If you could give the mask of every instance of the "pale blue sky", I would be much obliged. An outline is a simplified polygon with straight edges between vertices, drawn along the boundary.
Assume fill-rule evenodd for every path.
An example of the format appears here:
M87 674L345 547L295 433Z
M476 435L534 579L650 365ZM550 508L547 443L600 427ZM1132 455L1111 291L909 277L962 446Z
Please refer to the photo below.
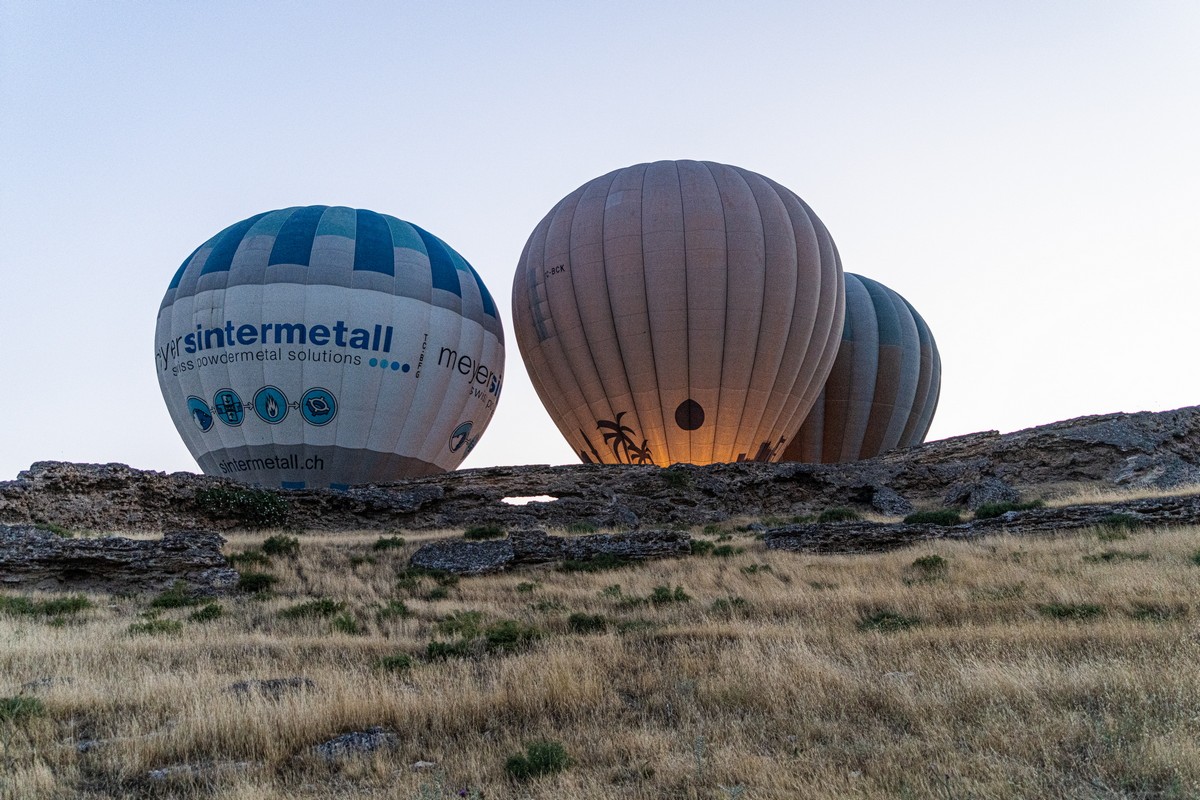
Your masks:
M1200 2L458 3L0 2L0 481L40 459L124 463L155 470L197 470L166 414L155 376L152 340L158 303L175 268L198 244L229 224L261 211L301 204L345 204L399 216L436 233L473 263L502 307L508 342L505 394L490 428L464 466L575 461L530 388L512 333L509 301L513 271L527 235L557 200L587 180L620 166L663 158L711 159L759 171L799 193L828 225L848 270L879 280L907 297L929 322L943 355L944 389L930 439L987 429L1009 430L1089 413L1165 409L1200 403L1200 235Z

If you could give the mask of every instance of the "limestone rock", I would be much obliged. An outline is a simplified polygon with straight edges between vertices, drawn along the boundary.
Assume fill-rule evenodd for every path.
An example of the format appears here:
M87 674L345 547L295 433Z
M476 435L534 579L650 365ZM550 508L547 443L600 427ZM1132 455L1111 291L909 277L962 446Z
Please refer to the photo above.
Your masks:
M326 761L332 762L355 756L367 754L380 750L396 748L399 739L395 733L378 726L374 726L364 731L354 731L342 734L312 748L312 751Z
M0 525L0 587L52 591L85 591L122 594L159 593L182 581L193 595L208 597L224 593L237 585L238 573L229 567L221 551L224 539L212 531L170 531L159 540L137 540L120 537L89 539L66 538L55 533L28 525L20 526Z

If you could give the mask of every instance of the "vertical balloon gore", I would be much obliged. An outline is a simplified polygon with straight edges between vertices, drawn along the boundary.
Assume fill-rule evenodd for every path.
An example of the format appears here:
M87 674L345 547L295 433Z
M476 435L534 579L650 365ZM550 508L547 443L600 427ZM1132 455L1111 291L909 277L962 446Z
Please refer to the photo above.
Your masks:
M922 443L931 425L940 392L941 362L933 336L923 319L904 298L881 283L846 272L845 281L847 308L841 345L820 399L782 456L784 460L817 463L836 463L870 458L893 449L913 446Z
M585 184L558 203L532 232L518 266L513 287L513 313L517 342L536 391L563 435L584 462L655 464L777 460L814 402L835 357L845 311L839 255L827 230L807 205L791 191L754 172L711 162L663 161L620 169Z
M504 355L503 332L495 303L474 269L444 242L415 225L373 211L310 205L257 214L218 233L184 261L171 281L157 316L155 355L160 387L175 425L204 472L250 483L291 488L334 487L391 481L455 469L473 448L492 417L503 386Z

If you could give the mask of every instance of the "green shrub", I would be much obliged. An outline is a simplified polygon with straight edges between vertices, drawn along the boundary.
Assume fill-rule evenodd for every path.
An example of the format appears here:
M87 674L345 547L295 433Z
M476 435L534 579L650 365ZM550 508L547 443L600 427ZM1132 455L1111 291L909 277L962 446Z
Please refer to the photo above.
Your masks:
M488 540L503 537L505 534L504 528L498 524L484 524L486 525L473 526L466 529L463 535L464 539L471 540Z
M772 571L771 566L766 564L756 564L758 563L741 567L741 573L748 575L753 575L761 573L768 573Z
M172 587L155 597L149 605L153 608L177 608L195 606L204 602L203 598L193 595L186 582L179 580L174 583Z
M540 582L520 582L515 588L518 593L531 593L540 587Z
M45 714L45 706L39 698L19 695L18 696L0 697L0 721L16 721Z
M622 588L620 584L611 584L603 589L599 594L603 597L621 598L622 594Z
M662 472L666 485L673 489L683 489L691 487L693 483L693 479L691 473L687 470L683 468L673 466L665 469Z
M951 509L917 511L905 517L903 521L907 524L932 524L946 526L957 525L963 523L959 512Z
M471 640L462 640L455 642L430 641L427 645L427 657L431 660L442 660L450 658L464 658L472 655Z
M75 538L75 533L69 529L59 524L43 522L35 525L36 529L45 530L63 538Z
M1023 511L1041 508L1045 505L1040 499L1027 502L1002 502L986 503L977 508L974 513L975 519L986 519L998 517L1010 511Z
M727 616L731 615L735 612L749 610L749 604L744 598L738 597L732 597L728 598L719 598L714 600L710 608L712 613Z
M1191 563L1195 565L1200 566L1200 550L1196 550L1192 555L1190 559Z
M333 628L339 632L351 635L358 635L364 631L354 616L347 612L335 616L332 622Z
M545 613L550 613L559 612L567 610L567 606L559 600L555 599L548 599L537 602L531 606L534 610Z
M830 523L848 521L857 521L861 519L860 515L852 509L844 507L837 507L822 511L817 518L817 523Z
M872 631L891 632L903 630L917 626L921 621L919 617L905 615L888 610L876 610L861 617L857 625L859 631Z
M1058 620L1087 621L1103 616L1105 612L1102 606L1090 603L1073 604L1069 603L1050 603L1037 606L1038 610L1042 615Z
M299 554L300 546L299 540L295 536L279 535L273 535L265 540L262 546L262 552L269 556L282 556L291 557Z
M188 617L189 621L200 623L205 623L213 621L219 618L223 615L223 608L218 602L210 602L200 608L194 611Z
M379 537L373 546L373 550L380 551L403 548L406 543L405 538L398 536L391 536L389 537Z
M1112 550L1108 550L1100 553L1084 556L1083 561L1093 563L1110 563L1122 561L1146 561L1150 559L1150 552L1132 552Z
M73 614L92 608L93 604L84 595L73 595L34 601L25 597L0 595L0 612L16 616L25 615L37 615L57 617Z
M1167 622L1185 618L1189 609L1184 605L1172 606L1154 603L1139 602L1133 604L1130 616L1136 620L1154 622Z
M651 594L648 599L652 604L659 605L673 603L689 602L691 598L684 590L682 586L678 586L672 591L670 586L655 586Z
M247 528L258 528L279 527L286 524L288 516L288 503L271 490L218 486L198 489L195 495L196 505L202 513L214 518L234 520Z
M582 560L567 559L557 568L563 572L580 572L589 573L622 568L631 565L631 561L610 554L604 553L590 559Z
M705 540L691 540L690 547L691 554L701 556L710 554L714 549L715 546L713 542Z
M514 620L503 620L490 624L485 630L484 635L488 651L510 652L522 648L543 636L541 630L533 626L526 625Z
M253 593L268 592L279 581L278 577L274 575L266 573L249 571L240 573L237 588L242 591Z
M393 672L403 672L411 669L413 662L411 655L404 653L399 653L394 655L381 657L376 663L376 668L384 671Z
M392 599L387 602L387 604L381 607L377 615L380 620L385 620L399 618L407 618L412 616L412 611L403 601Z
M1144 526L1144 522L1139 518L1133 515L1125 513L1112 513L1106 515L1099 520L1098 525L1102 531L1117 532L1125 533L1126 532L1134 531Z
M539 741L528 744L524 755L518 754L509 757L505 764L505 770L515 780L524 781L541 776L560 772L571 766L573 762L566 752L562 744L554 741Z
M258 566L264 566L270 564L270 559L264 553L259 550L253 549L227 555L227 561L233 565Z
M133 623L128 626L128 633L132 635L144 635L177 634L182 632L183 625L179 620L151 618L141 622Z
M718 535L722 533L724 529L724 525L720 523L709 523L704 526L703 533L707 535Z
M282 619L293 620L315 618L328 618L338 614L345 610L345 604L328 598L319 598L295 605L279 611L278 616Z
M584 634L595 633L600 633L606 631L609 625L607 618L601 614L572 613L568 619L567 623L568 627L572 632Z
M458 636L469 638L478 636L482 630L484 614L479 611L458 610L452 613L437 623L436 628L441 633L452 636Z
M942 556L935 554L919 557L912 562L911 567L927 576L941 576L947 571L949 562Z
M711 552L714 557L730 557L744 552L744 548L737 547L727 544L715 546Z

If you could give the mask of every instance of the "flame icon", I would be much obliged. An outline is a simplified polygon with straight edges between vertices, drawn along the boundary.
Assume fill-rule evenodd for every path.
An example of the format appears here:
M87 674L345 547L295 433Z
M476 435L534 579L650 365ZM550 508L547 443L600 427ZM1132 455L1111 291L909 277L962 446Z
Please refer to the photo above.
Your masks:
M287 397L275 386L264 386L256 392L254 399L254 410L263 421L273 425L282 422L288 413Z
M278 412L278 405L273 395L269 395L266 399L265 406L266 415L270 418L275 418Z

